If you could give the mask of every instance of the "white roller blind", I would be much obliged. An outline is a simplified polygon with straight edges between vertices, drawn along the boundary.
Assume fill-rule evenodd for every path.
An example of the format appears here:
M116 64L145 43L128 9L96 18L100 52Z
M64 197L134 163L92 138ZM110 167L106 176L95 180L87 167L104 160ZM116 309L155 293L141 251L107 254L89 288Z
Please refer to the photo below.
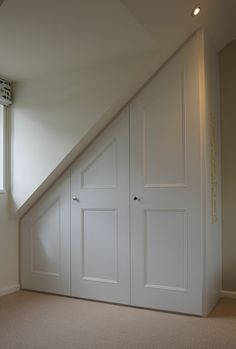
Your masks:
M4 106L2 105L0 105L0 191L5 189L4 176L4 155L4 134Z

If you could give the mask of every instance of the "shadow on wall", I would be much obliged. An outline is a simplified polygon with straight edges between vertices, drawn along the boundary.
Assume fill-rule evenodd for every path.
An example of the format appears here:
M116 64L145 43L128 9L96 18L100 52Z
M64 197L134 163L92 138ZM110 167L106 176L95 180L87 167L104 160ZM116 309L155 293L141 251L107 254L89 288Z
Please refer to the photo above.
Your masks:
M236 291L236 222L235 218L236 196L236 164L235 160L236 140L236 97L235 93L236 89L236 40L234 40L220 52L220 78L221 100L221 144L222 166L222 223L223 239L222 243L223 247L223 289L229 291Z

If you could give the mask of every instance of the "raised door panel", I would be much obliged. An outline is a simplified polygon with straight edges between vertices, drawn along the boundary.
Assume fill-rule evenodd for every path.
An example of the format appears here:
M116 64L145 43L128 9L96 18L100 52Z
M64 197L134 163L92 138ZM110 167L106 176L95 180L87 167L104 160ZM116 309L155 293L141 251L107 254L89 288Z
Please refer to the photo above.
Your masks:
M59 269L60 261L60 241L61 237L60 224L60 204L58 200L55 202L43 212L41 216L37 218L35 222L33 222L30 231L30 245L31 253L30 257L31 261L31 272L40 274L49 275L59 275L60 271Z
M23 218L21 224L21 284L23 288L67 295L70 295L70 174L68 171L31 209Z
M97 156L89 162L83 171L81 175L81 184L82 188L87 189L97 189L114 188L116 185L116 143L117 142L113 141L104 148L106 149L102 149L101 153L95 155Z
M87 149L72 167L71 176L71 196L77 196L78 200L72 202L71 208L72 270L72 296L130 304L130 273L129 216L129 117L128 112L126 108L99 136Z
M136 199L131 201L131 301L133 305L187 313L202 314L202 223L201 169L200 124L199 94L197 40L194 38L168 62L152 81L148 84L132 102L130 108L130 160L131 196Z
M144 241L145 269L144 273L145 283L145 287L171 290L186 291L187 283L187 229L186 214L184 210L161 210L149 209L144 212L145 216Z
M83 243L82 248L82 276L84 280L92 280L96 281L118 283L118 242L117 209L84 209L82 212L82 239Z
M177 71L170 69L167 74L159 77L155 87L156 91L155 98L149 100L142 106L143 150L143 169L144 173L145 187L183 186L185 181L185 121L184 94L184 71Z

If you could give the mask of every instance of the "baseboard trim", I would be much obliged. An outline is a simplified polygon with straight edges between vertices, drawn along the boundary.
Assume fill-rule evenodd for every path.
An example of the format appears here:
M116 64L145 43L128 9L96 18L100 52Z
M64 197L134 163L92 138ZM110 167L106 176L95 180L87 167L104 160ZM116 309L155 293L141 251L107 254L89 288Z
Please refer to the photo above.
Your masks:
M226 291L222 290L221 293L221 298L227 298L236 299L236 292L234 291Z
M9 287L5 288L0 288L0 296L8 295L9 294L19 291L20 287L20 286L18 283L17 285L13 285Z
M18 284L5 288L0 288L0 296L8 295L9 294L19 291L20 287L20 285ZM236 299L236 291L229 291L221 290L221 298L227 298Z

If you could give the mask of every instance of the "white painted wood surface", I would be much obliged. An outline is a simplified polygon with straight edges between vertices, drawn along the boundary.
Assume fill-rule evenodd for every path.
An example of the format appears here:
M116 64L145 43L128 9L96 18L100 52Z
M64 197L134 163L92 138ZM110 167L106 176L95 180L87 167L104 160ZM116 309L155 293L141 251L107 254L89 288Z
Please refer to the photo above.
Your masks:
M21 229L21 283L24 288L73 296L178 312L205 315L217 300L218 292L207 292L209 280L219 274L216 263L206 272L206 253L209 249L206 244L210 207L206 191L209 192L209 184L206 180L207 143L205 139L206 125L206 108L204 108L204 88L202 77L204 70L202 36L198 33L161 70L120 114L83 153L67 172L31 209L22 220ZM213 250L218 253L220 243L217 239L217 248Z
M18 291L19 291L20 287L20 285L18 284L10 286L9 287L1 288L0 289L0 296L3 296L14 293Z
M141 200L131 201L131 292L131 303L135 305L187 313L202 314L202 270L201 223L201 177L200 138L198 75L198 57L194 39L173 58L135 99L130 105L131 155L131 198L136 196Z
M66 295L70 295L70 174L68 171L36 204L23 218L21 224L21 285L23 288Z
M72 296L130 304L130 284L129 209L129 118L127 107L98 138L91 145L72 167L71 172L71 196L78 197L78 201L72 201L71 208L71 260Z

